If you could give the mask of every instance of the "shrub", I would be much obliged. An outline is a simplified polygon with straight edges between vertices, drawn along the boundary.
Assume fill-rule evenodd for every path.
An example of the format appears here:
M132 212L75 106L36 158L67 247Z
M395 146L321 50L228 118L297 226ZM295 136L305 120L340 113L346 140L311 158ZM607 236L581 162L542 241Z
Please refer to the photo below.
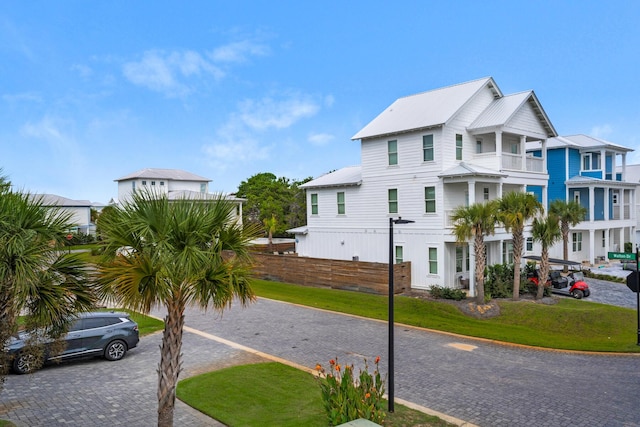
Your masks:
M513 264L496 264L487 267L486 271L485 288L485 295L490 295L494 298L510 298L513 294L513 277L514 271Z
M452 289L452 288L436 286L430 287L430 293L433 298L442 299L449 299L459 301L463 299L466 299L467 295L463 290L459 289Z
M355 378L353 365L344 365L343 369L337 359L329 361L329 373L325 373L324 369L320 364L316 365L323 403L328 416L330 425L336 426L356 419L363 418L382 425L386 414L383 405L384 384L379 372L378 366L380 358L376 357L375 362L376 366L373 373L369 373L368 365L365 358L365 370L360 370L359 376Z

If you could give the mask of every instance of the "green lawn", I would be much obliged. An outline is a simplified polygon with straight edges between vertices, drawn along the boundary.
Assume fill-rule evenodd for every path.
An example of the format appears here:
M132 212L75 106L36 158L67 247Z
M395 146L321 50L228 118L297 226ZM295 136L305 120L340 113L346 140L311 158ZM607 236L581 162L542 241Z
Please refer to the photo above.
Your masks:
M227 425L237 427L243 426L312 427L326 427L328 422L322 403L319 386L311 374L279 363L271 362L232 367L211 372L180 381L177 388L177 397L193 407ZM449 426L438 418L395 404L395 413L386 415L385 426Z
M635 310L562 297L554 306L523 301L519 302L500 301L501 316L490 319L476 319L465 315L455 306L445 302L431 301L403 296L395 296L395 321L399 323L465 335L527 345L560 349L611 352L640 352L640 348L637 344L637 315ZM320 288L315 288L254 279L252 287L258 296L381 320L388 320L388 298L384 296Z

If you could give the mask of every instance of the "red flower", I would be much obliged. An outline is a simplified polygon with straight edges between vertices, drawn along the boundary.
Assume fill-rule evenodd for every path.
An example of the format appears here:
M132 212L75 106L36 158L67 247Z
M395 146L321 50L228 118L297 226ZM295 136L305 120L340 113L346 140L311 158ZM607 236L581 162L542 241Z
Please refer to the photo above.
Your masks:
M375 360L375 363L378 364L380 360L380 356L377 356Z
M335 363L335 360L332 359L329 361L330 365L333 365L331 366L335 365L336 361Z

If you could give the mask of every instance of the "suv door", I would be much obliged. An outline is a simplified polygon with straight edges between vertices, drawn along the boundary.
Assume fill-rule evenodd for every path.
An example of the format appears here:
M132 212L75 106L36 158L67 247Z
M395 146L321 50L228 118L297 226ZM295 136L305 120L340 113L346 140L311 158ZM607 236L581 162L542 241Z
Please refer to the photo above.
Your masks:
M112 336L115 329L115 325L121 323L120 319L116 317L93 317L85 319L82 345L87 352L93 352L97 353L102 352L108 340Z
M83 331L85 319L81 318L73 321L69 327L69 330L65 339L66 343L66 347L62 353L62 357L83 351L83 343L84 335Z

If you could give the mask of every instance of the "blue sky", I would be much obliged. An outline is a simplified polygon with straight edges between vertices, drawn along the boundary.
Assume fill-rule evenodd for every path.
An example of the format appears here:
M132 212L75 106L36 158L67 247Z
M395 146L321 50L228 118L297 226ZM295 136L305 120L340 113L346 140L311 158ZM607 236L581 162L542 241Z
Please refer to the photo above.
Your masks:
M359 143L349 139L398 97L492 75L504 94L533 89L560 135L584 133L637 149L627 161L640 164L640 1L329 1L317 2L295 1L9 1L0 2L0 167L18 189L104 203L117 196L116 178L146 167L183 169L211 179L211 191L235 192L240 182L261 171L297 180L360 163Z

